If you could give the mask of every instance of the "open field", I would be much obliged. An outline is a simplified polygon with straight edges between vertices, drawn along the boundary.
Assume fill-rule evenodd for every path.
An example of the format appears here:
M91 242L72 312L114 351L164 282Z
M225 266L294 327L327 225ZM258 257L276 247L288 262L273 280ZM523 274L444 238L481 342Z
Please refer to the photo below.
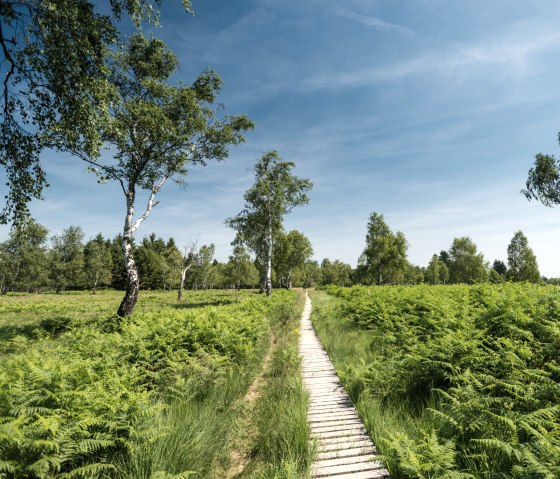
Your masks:
M313 320L321 339L374 440L383 454L393 478L560 478L560 293L558 288L524 284L497 285L329 288L329 294L318 290L313 296L314 308Z
M299 358L294 354L301 303L294 292L278 291L270 298L250 292L222 291L188 292L183 303L176 303L175 292L144 292L134 316L118 322L113 315L123 293L108 291L93 295L84 293L53 295L9 295L0 297L0 478L82 477L167 479L185 477L223 477L233 459L230 453L243 429L252 428L253 440L245 445L255 465L240 471L244 477L289 477L274 472L253 476L249 471L264 469L257 464L272 453L267 445L259 451L254 451L256 439L273 441L259 421L276 421L285 434L291 434L290 427L301 427L301 417L291 426L270 403L270 396L278 395L276 376L289 385L286 399L282 393L276 402L290 403L290 396L300 402L300 409L306 410L306 400L299 382ZM276 469L306 471L307 437L302 431L304 447L290 458L280 452ZM258 385L258 398L247 405L246 391L259 373L271 378ZM270 341L284 331L281 355ZM262 372L262 360L268 350L271 366ZM255 424L245 425L247 415L255 416Z

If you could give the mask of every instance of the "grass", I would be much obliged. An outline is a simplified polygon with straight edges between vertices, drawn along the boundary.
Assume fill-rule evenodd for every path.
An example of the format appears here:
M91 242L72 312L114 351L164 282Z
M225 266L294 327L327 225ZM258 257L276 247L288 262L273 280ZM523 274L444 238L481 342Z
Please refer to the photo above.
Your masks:
M0 368L0 478L82 477L131 479L222 478L242 426L246 390L260 371L272 335L277 338L261 392L250 412L258 440L248 445L251 463L243 477L301 477L307 466L306 398L298 378L297 326L301 305L295 305L296 294L275 290L272 299L249 292L212 291L188 293L185 303L177 304L174 292L145 292L135 314L123 322L118 331L103 326L120 301L121 293L106 291L94 296L86 293L51 295L9 295L0 297L0 327L4 358ZM264 422L272 417L275 428Z
M253 401L246 405L243 423L233 440L241 446L236 453L246 456L243 466L228 477L239 479L298 479L308 477L311 464L315 454L315 445L311 440L307 417L309 398L302 384L299 350L299 324L305 298L304 294L300 291L297 304L284 308L272 323L273 337L268 363L263 375L257 386L257 391Z

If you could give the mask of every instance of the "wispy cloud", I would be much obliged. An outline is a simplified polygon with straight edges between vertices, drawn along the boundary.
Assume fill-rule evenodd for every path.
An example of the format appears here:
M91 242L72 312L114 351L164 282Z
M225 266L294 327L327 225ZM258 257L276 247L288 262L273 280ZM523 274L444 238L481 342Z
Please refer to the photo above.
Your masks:
M402 61L334 74L330 72L312 77L303 81L299 88L303 91L361 86L376 83L393 81L416 75L425 75L432 74L446 76L469 73L476 73L485 68L500 68L493 73L524 74L528 72L533 59L548 52L560 49L560 33L556 31L544 31L536 35L532 32L515 32L496 38L469 44L454 43L439 50L423 53L411 59Z
M334 13L339 16L362 24L370 28L373 28L380 31L396 33L403 35L411 36L415 35L412 29L396 24L388 22L376 17L364 15L342 8L337 8Z

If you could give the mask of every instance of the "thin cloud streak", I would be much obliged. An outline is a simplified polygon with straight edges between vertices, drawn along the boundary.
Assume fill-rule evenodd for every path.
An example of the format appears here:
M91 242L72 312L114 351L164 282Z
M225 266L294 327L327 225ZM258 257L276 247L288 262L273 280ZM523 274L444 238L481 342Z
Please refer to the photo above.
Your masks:
M413 30L407 27L385 21L375 17L359 14L343 8L337 8L334 13L340 17L348 19L383 32L390 32L408 36L414 36Z

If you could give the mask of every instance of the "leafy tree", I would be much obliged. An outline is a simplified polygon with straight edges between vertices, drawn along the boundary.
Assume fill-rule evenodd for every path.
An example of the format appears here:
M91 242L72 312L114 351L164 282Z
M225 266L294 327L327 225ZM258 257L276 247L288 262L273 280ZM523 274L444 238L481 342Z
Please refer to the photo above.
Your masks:
M292 287L292 274L295 269L299 267L303 267L307 261L311 258L313 251L311 243L305 235L297 230L292 230L288 234L280 233L277 236L273 253L273 263L276 274L276 278L280 285L288 289Z
M450 257L449 253L445 250L441 250L439 256L439 260L446 264L448 267L450 263Z
M455 283L469 283L487 281L487 271L485 262L482 253L478 253L475 243L468 237L462 237L454 239L449 251L449 270L450 282Z
M251 287L258 283L258 271L245 248L239 245L233 247L232 255L230 255L226 270L226 277L234 285L237 290L241 289L242 286Z
M51 237L52 246L50 253L50 268L51 278L57 293L68 288L79 288L83 286L84 261L83 230L78 226L70 226L59 235Z
M105 286L111 284L112 257L110 253L110 243L105 241L100 232L96 237L90 240L84 247L84 256L85 280L88 287L92 289L92 293L95 294L98 286Z
M522 192L528 200L534 199L549 207L560 204L560 159L550 155L537 154L536 157L534 167L529 170L528 178L526 182L526 188Z
M402 232L393 233L385 222L382 214L372 212L368 224L368 229L366 237L366 247L363 253L365 259L364 272L368 282L375 284L397 284L403 282L408 263L406 254L408 245L405 237Z
M130 39L123 51L116 56L112 69L113 100L108 111L108 116L102 125L101 141L115 149L114 161L101 161L83 152L81 148L71 148L73 152L90 165L90 169L98 175L100 181L114 180L118 182L125 198L126 208L122 245L127 273L127 284L126 293L117 311L118 316L130 316L138 299L140 281L132 247L132 239L137 229L157 205L156 196L167 181L184 182L190 165L205 165L208 160L221 160L228 156L228 146L244 142L242 132L252 127L251 122L245 116L218 118L214 106L221 84L220 78L213 72L207 71L200 75L191 86L171 86L170 79L178 67L176 56L159 40L145 38L136 33ZM147 205L141 215L135 217L136 199L138 190L145 190L148 196Z
M536 283L540 281L540 275L536 258L531 248L529 247L527 238L522 231L517 231L514 235L507 249L508 259L508 264L509 268L507 277L513 281L526 281Z
M302 265L296 268L293 273L293 281L294 285L301 287L308 288L312 287L318 284L322 284L322 275L321 268L317 261L312 260L308 260Z
M329 284L341 286L349 286L353 283L351 279L352 273L352 267L348 264L342 262L338 260L332 261L325 257L321 263L321 270L322 284Z
M226 220L226 224L237 231L237 240L248 247L256 256L258 262L264 266L264 288L269 297L272 287L272 261L274 242L277 236L283 229L283 217L295 207L309 202L307 194L312 187L311 180L297 177L290 172L296 165L292 162L283 161L275 150L262 155L254 168L255 182L244 196L245 206L241 213L236 216Z
M424 272L422 267L413 264L407 261L406 267L404 273L404 283L409 285L414 284L420 284L424 282Z
M439 284L445 284L449 279L449 271L446 263L441 259L442 256L440 252L439 256L435 254L431 258L430 262L426 268L424 274L424 279L429 283L434 285ZM445 253L447 259L449 262L449 258L447 252L441 252Z
M8 240L0 244L0 279L2 292L13 291L38 291L48 283L48 273L49 269L46 244L49 230L32 220L14 226L10 232Z
M440 260L436 254L434 254L431 259L426 269L425 274L425 278L427 282L434 285L440 283L440 273L441 263L445 264Z
M441 262L439 272L440 283L445 284L449 281L450 275L448 266L445 262Z
M192 240L189 245L183 248L183 252L176 263L180 272L180 277L178 285L178 301L181 302L183 298L183 290L184 290L187 273L195 265L195 261L197 254L197 240Z
M194 272L195 280L195 290L199 287L206 289L213 283L215 279L213 275L215 247L215 245L213 244L201 246L195 257L195 267Z
M81 0L1 0L0 5L0 70L3 80L0 92L0 165L5 168L8 190L5 207L0 214L0 223L22 220L28 213L27 205L32 197L39 198L46 183L45 174L40 163L40 152L46 147L62 149L78 148L91 157L97 157L101 143L99 126L105 110L112 100L109 83L107 64L112 49L119 39L117 25L124 15L130 16L138 27L143 20L157 22L158 7L162 0L110 0L110 8L100 12L100 2ZM189 0L183 0L184 7L189 10Z

